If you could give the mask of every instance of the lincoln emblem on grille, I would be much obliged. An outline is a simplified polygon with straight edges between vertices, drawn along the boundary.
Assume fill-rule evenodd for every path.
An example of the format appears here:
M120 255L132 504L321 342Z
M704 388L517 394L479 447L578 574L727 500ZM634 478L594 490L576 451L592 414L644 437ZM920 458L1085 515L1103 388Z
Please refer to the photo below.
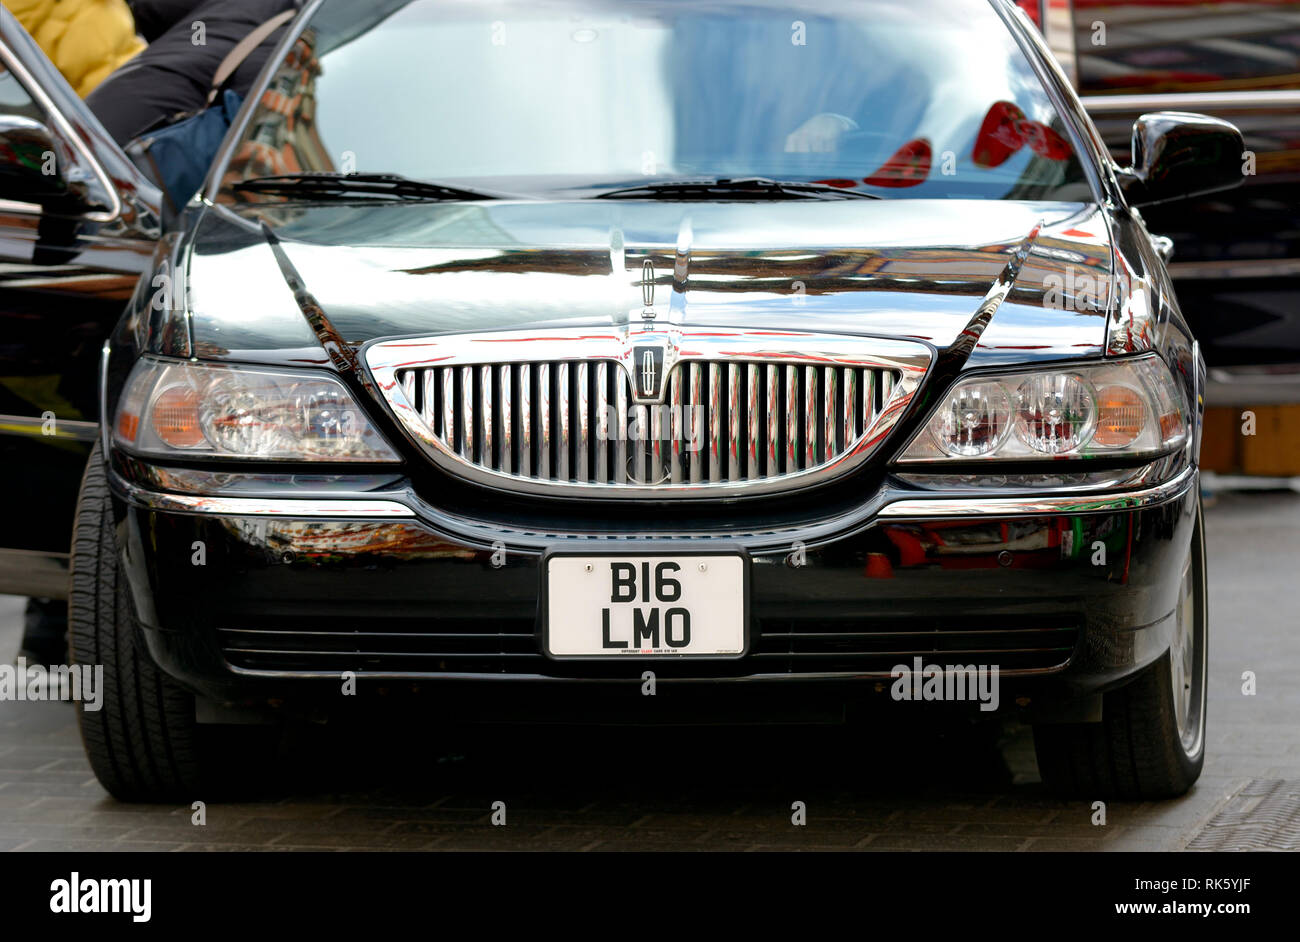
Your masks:
M652 396L656 388L656 366L653 351L647 349L642 351L641 373L642 385L642 396Z

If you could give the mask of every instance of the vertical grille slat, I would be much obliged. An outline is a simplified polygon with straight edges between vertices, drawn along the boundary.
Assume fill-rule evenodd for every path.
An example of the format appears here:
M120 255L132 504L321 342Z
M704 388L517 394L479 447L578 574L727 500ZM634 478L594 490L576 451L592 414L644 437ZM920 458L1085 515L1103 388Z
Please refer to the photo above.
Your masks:
M513 372L509 365L498 366L498 395L501 436L500 442L501 456L501 470L506 473L512 473L513 463L513 431L514 413L512 396Z
M689 360L674 367L661 380L665 393L662 404L635 403L632 379L620 362L606 360L430 366L397 371L396 379L406 403L439 444L469 464L513 477L581 484L647 486L756 481L816 469L846 454L873 426L893 393L898 374L865 366L799 362Z
M460 369L461 399L460 423L462 427L461 436L461 455L473 463L475 459L474 445L476 417L474 403L473 380L474 368L470 366L465 366Z
M621 370L615 370L614 382L617 389L615 396L615 420L619 426L619 431L614 440L614 484L627 483L628 475L628 381Z
M862 382L861 403L855 417L857 422L859 435L869 425L869 417L875 413L876 387L876 378L874 372L869 371L863 371Z
M804 468L809 468L817 464L816 451L816 443L818 428L817 366L805 366L804 371L804 420Z
M784 370L786 377L786 406L785 411L786 425L784 447L784 473L789 474L798 470L798 418L799 414L798 397L798 366L785 366Z
M520 434L519 439L519 474L524 477L531 477L533 472L532 447L533 439L532 413L532 370L530 364L522 364L519 368L519 413L518 417Z
M595 397L596 423L596 441L593 448L595 463L595 481L602 484L609 480L608 470L609 446L611 431L609 427L608 364L601 361L596 368L596 393Z
M551 450L551 375L549 363L539 363L537 370L537 400L536 404L537 422L536 436L537 444L536 477L544 479L552 477L552 471L550 454Z
M557 423L557 435L554 449L556 466L555 477L562 481L572 480L572 474L570 468L570 411L571 407L570 364L566 362L560 362L556 369L556 399L554 411Z
M759 458L761 451L759 441L760 417L760 407L758 379L759 366L752 364L746 367L747 379L747 419L746 465L745 472L747 477L756 478L760 476Z
M705 417L704 410L706 402L702 380L702 371L700 363L690 363L689 368L689 393L690 411L689 422L690 432L689 443L690 481L697 484L701 480L706 449Z
M575 441L575 460L574 477L580 481L592 481L588 460L588 450L590 434L589 425L589 367L587 363L580 363L577 367L576 387L577 393L576 411L577 419Z
M846 449L856 436L855 415L857 396L857 370L850 368L845 371L842 448Z
M635 430L633 471L636 480L651 480L649 467L650 463L650 435L649 408L643 404L634 407L635 416L634 425Z
M493 368L489 366L481 366L479 373L479 385L481 401L481 455L479 463L488 468L495 468L494 443L494 436L496 420L493 405Z
M739 481L741 476L740 461L740 432L741 428L740 403L740 364L730 363L727 368L728 375L727 384L727 406L728 426L727 453L727 478L732 481Z
M668 431L670 471L670 479L672 483L682 483L683 477L682 458L683 454L682 441L683 437L681 371L674 371L671 377L668 397L670 409L669 415L670 427Z
M822 413L823 427L822 447L820 461L824 462L833 459L838 453L836 438L836 416L838 393L838 381L839 369L826 366L823 370L823 409Z
M721 399L721 379L722 367L717 363L710 363L708 367L709 373L709 405L708 409L709 419L709 481L717 481L721 479L721 430L722 422Z
M779 373L782 367L768 363L765 367L766 379L766 451L765 455L766 475L770 477L777 475L780 449L779 398Z

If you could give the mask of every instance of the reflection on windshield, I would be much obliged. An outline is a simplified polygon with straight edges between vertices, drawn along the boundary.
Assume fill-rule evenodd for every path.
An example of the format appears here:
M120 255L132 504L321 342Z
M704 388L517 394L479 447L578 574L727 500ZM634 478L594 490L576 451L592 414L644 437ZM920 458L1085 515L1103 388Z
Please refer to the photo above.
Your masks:
M646 3L632 12L594 0L549 4L453 4L389 0L377 15L329 0L275 73L228 167L227 181L270 174L328 170L399 173L409 177L524 195L591 196L604 189L662 181L752 177L816 182L892 196L1087 200L1090 196L1079 162L1034 72L991 6L935 0L861 4L837 17L790 7Z

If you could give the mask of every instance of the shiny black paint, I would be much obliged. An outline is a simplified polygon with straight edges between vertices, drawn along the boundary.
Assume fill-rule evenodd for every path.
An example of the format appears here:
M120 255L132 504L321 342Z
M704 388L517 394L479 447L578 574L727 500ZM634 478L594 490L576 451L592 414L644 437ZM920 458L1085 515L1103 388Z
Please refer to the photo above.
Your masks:
M1242 170L1245 147L1240 131L1228 122L1202 115L1173 112L1158 112L1143 115L1134 123L1131 148L1132 161L1122 180L1129 205L1142 206L1176 200L1240 186L1244 180Z

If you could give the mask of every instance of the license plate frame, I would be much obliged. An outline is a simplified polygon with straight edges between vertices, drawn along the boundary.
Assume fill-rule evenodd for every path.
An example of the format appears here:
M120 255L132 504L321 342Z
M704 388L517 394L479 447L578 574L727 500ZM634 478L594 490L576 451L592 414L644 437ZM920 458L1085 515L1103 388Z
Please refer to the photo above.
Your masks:
M734 661L749 655L752 637L751 599L752 583L752 558L740 548L729 545L718 545L703 549L683 549L659 546L630 549L625 551L602 550L552 550L543 555L539 569L539 590L538 641L541 652L550 660L562 662L593 661L608 663L627 661L639 663L653 661ZM732 652L692 654L667 652L645 653L630 650L626 653L553 653L551 647L551 562L560 558L588 559L606 562L617 561L666 561L697 560L702 557L717 557L738 560L740 564L741 594L741 634L739 651Z

